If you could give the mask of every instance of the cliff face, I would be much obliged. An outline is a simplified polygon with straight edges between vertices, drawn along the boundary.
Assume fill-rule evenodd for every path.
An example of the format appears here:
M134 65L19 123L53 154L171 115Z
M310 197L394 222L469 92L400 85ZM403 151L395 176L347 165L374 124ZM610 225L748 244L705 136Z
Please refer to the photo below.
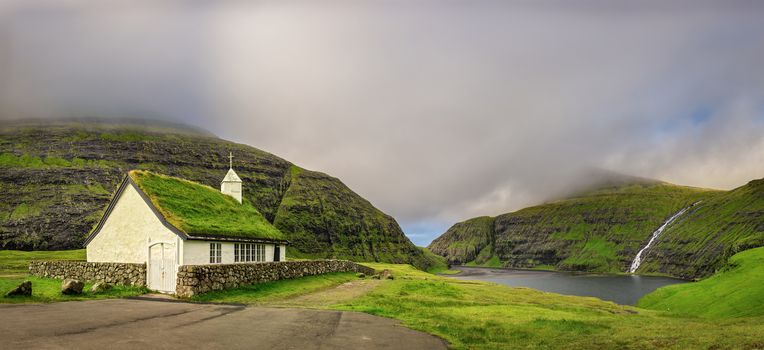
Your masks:
M539 268L601 272L625 272L636 254L649 240L653 232L675 213L692 204L701 201L666 229L655 245L645 253L639 273L663 273L684 277L703 277L711 274L735 252L764 244L764 181L760 180L729 192L713 191L654 182L621 185L589 192L574 197L520 210L493 218L479 218L456 224L431 244L430 249L457 264L474 263L486 265L486 261L497 262L506 267ZM478 219L482 222L492 222L490 229L477 229L475 223Z
M702 201L681 217L663 233L653 248L648 251L647 258L638 271L643 272L657 271L677 276L691 278L711 275L718 269L724 267L728 258L739 252L758 247L764 246L764 179L752 181L743 186Z
M444 233L432 242L428 247L432 252L445 257L448 263L457 265L475 261L483 250L489 257L493 256L494 231L494 218L486 217L479 217L455 224Z
M217 188L228 167L226 155L233 151L236 171L244 182L244 195L267 219L285 233L292 244L289 251L296 255L344 258L365 261L410 262L424 267L422 253L405 236L395 220L382 212L348 188L337 179L322 173L304 170L281 158L249 146L222 140L203 132L176 126L150 123L146 124L60 121L42 124L33 122L0 124L0 247L4 249L45 250L79 248L87 235L97 222L121 179L130 169L143 169L184 178Z

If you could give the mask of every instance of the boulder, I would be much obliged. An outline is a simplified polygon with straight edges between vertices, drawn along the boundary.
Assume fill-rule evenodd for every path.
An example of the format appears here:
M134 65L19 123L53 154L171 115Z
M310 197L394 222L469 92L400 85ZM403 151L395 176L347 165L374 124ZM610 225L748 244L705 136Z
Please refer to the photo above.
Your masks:
M62 282L61 293L63 294L70 295L81 294L84 286L84 284L82 281L71 279L67 279Z
M32 292L32 285L31 281L24 281L19 285L12 290L6 293L4 297L21 296L31 296Z
M100 292L106 291L112 288L112 285L104 282L96 282L91 288L91 292L97 293Z
M357 273L357 277L360 278L365 278L366 276L366 274L361 272L362 273Z
M393 277L391 271L387 269L386 269L381 272L380 277L382 279L393 279Z

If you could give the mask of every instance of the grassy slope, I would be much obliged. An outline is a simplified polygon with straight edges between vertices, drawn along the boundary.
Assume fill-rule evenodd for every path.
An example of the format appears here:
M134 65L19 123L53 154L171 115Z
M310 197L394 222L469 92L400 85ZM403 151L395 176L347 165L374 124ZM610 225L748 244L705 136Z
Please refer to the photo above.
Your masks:
M639 302L638 306L647 308L666 311L681 315L698 316L709 318L720 318L754 316L764 316L764 246L736 254L730 260L728 268L707 279L696 283L682 284L663 287L644 297Z
M327 177L326 175L292 166L286 180L289 184L276 214L274 225L287 234L293 247L288 250L291 256L302 258L335 258L359 261L382 261L398 263L409 262L425 270L431 267L421 251L409 241L402 231L395 219L375 208L367 201L351 191L339 179Z
M249 146L226 141L198 131L175 126L159 125L155 122L118 124L99 122L54 121L43 124L32 122L16 123L0 122L0 249L35 250L54 250L78 248L101 216L113 192L128 170L141 169L178 177L216 188L228 169L228 151L233 152L236 171L244 182L244 200L249 202L291 242L289 255L333 257L367 261L407 262L425 268L422 254L405 236L395 220L381 212L337 179L322 173L304 170L279 157Z
M473 219L455 225L431 244L429 248L450 260L486 266L495 266L499 264L510 267L554 266L558 269L606 272L623 272L627 267L640 247L644 245L652 233L663 221L674 213L698 200L717 196L719 192L662 183L640 183L592 191L572 198L527 208L491 219L486 217ZM489 222L494 223L489 231L485 224Z
M423 255L427 263L425 264L430 267L428 267L427 272L433 274L455 274L460 271L455 270L451 270L445 258L439 255L433 254L428 248L420 247L419 248L423 253Z
M153 173L146 171L132 171L128 174L138 185L167 220L177 228L186 233L193 235L223 235L250 238L284 239L284 235L264 218L261 213L247 201L240 204L233 198L223 194L219 191L208 186L177 178Z

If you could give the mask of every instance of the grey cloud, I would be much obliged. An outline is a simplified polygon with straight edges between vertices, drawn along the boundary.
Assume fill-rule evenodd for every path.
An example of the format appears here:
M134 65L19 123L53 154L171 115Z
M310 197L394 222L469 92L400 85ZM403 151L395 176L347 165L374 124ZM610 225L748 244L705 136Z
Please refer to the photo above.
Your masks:
M596 167L699 186L729 188L764 175L764 70L759 68L764 55L764 7L759 2L670 2L556 1L275 1L169 2L159 5L149 2L118 2L118 6L91 5L81 1L18 1L4 7L0 29L0 95L3 118L34 116L108 115L162 118L202 126L221 136L264 149L309 168L334 174L380 208L396 217L419 243L426 243L436 229L476 215L493 215L550 199L570 189L584 169ZM694 120L697 111L709 111L701 120Z

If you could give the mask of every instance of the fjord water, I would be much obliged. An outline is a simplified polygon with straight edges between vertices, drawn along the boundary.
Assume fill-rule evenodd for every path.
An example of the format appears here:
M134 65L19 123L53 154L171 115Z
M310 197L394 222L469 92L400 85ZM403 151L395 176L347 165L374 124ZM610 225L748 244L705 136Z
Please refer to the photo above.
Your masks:
M455 268L463 272L452 277L463 279L481 280L516 287L526 287L561 294L581 296L590 296L626 305L634 305L643 296L662 286L687 282L683 280L665 277L630 275L612 275L584 274L565 272L503 269L470 267L460 266Z

